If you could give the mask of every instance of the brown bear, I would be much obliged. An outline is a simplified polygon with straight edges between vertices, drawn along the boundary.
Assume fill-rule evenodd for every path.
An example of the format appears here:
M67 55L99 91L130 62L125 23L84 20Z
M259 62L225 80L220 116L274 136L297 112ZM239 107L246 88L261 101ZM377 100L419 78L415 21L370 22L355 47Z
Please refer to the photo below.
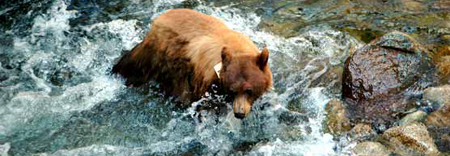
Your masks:
M265 47L261 53L248 36L242 34L232 30L219 20L211 16L206 15L193 10L185 9L174 9L166 12L154 20L150 31L142 42L136 46L128 53L121 57L117 64L112 68L112 73L119 74L125 78L127 86L139 86L151 80L158 82L165 92L170 95L181 97L181 100L191 102L199 99L214 85L218 86L219 90L223 93L232 98L233 104L233 110L235 117L242 119L250 112L253 102L261 96L272 87L272 74L268 64L268 51Z

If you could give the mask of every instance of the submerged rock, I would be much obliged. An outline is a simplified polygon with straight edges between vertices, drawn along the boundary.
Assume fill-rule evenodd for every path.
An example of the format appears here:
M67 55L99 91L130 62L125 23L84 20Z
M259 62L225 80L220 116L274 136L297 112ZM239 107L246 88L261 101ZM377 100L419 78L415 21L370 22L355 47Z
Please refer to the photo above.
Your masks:
M326 106L327 117L326 124L327 128L330 132L331 134L335 135L339 135L345 132L347 132L351 130L350 120L346 117L345 112L345 108L341 101L337 100L331 100Z
M406 34L399 32L391 32L375 40L356 51L345 63L343 77L342 96L351 119L360 122L370 123L376 125L382 125L381 127L389 126L399 118L401 113L415 106L415 96L418 96L424 91L422 90L432 84L434 72L434 67L425 49L411 37Z
M378 142L374 142L366 141L368 142L363 142L358 144L353 148L352 153L352 154L360 156L368 156L372 155L383 156L387 156L391 153L385 146Z
M421 123L414 123L407 126L403 126L395 127L391 128L384 132L382 138L386 145L396 153L402 155L438 155L439 152L433 140L430 136L425 125Z

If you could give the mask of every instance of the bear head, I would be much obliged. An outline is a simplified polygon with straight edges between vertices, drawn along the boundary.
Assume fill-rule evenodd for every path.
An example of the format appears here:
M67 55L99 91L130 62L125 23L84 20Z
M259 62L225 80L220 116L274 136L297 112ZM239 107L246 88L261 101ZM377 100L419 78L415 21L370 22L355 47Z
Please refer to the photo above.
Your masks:
M268 63L269 52L265 47L261 53L250 53L235 51L230 48L224 47L221 54L222 60L222 68L220 72L220 78L222 86L227 95L233 99L233 111L236 118L242 119L248 115L254 102L272 87L272 75Z

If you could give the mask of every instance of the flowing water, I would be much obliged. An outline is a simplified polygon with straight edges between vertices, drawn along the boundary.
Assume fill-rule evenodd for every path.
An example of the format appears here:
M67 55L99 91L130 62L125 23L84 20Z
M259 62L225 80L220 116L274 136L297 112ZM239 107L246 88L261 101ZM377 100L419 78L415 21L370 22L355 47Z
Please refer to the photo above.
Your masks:
M195 101L187 110L174 107L169 99L151 89L135 88L127 88L121 78L109 74L110 69L121 54L140 42L151 27L150 21L168 9L181 7L185 5L182 0L161 0L147 1L131 0L124 2L122 11L109 14L94 11L100 7L92 4L92 8L84 8L68 0L57 0L40 4L47 7L30 7L41 11L31 11L16 26L2 34L0 48L0 156L27 155L206 155L334 155L348 154L347 148L352 143L333 140L332 136L324 132L323 123L325 116L324 106L327 102L338 97L340 92L340 76L335 72L349 54L350 50L363 45L347 34L332 29L325 24L320 26L303 28L298 36L286 39L258 29L258 25L261 20L255 13L241 10L227 6L217 7L205 2L198 2L194 9L221 19L231 28L250 36L259 48L268 47L270 54L270 64L274 77L274 88L256 102L250 116L243 120L234 119L228 103L228 113L221 115L202 111L202 122L198 121L194 107L200 103ZM2 7L0 15L11 9ZM22 25L29 25L29 29L22 29Z

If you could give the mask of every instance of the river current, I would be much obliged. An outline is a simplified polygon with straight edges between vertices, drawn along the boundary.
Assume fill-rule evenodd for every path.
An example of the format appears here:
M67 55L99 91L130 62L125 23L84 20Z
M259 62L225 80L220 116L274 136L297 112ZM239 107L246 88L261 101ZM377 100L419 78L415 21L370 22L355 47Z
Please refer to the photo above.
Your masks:
M258 25L262 19L257 14L228 6L216 7L209 2L198 2L194 9L221 19L231 28L249 36L260 48L267 47L271 53L269 61L274 77L274 88L256 102L250 115L244 120L235 119L228 103L228 113L221 115L202 111L202 122L198 121L194 107L200 103L195 101L188 109L180 109L173 106L170 100L159 93L147 88L127 88L122 79L109 73L116 60L126 51L131 49L142 40L144 36L151 28L151 21L166 10L183 6L183 0L127 1L123 12L107 15L90 15L84 21L85 11L69 0L55 0L40 14L27 21L17 24L32 25L27 30L9 30L3 34L0 44L0 156L27 155L54 156L73 155L194 155L302 155L308 156L348 154L348 148L355 144L350 140L336 140L324 130L325 106L329 101L338 98L340 94L340 75L335 74L336 67L342 65L352 49L360 47L361 43L347 34L330 28L327 24L302 28L300 35L287 39L259 29ZM9 8L5 8L0 14L7 12Z

